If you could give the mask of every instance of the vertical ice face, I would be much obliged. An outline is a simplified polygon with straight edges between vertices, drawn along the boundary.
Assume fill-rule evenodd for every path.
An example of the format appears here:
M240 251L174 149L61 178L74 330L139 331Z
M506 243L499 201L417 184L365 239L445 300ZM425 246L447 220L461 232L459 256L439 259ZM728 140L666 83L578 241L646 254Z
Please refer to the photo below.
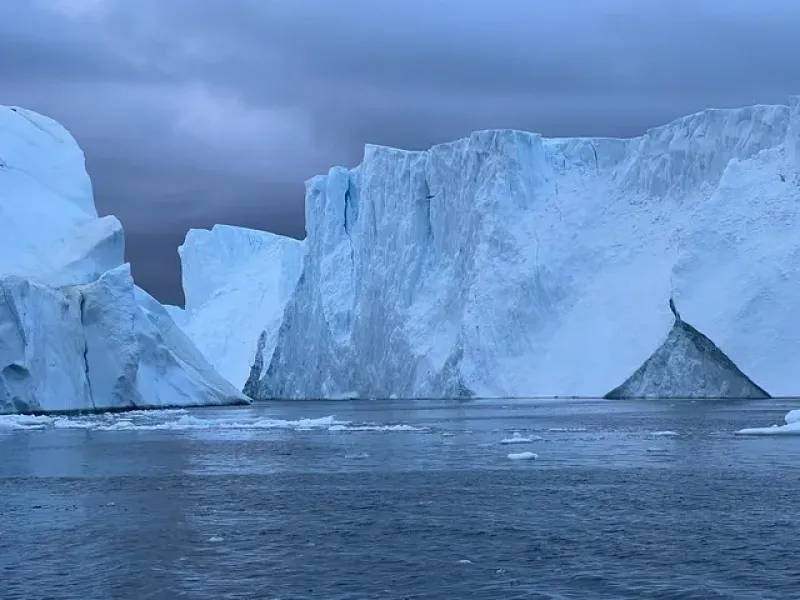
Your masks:
M799 120L796 103L789 106L757 106L740 109L702 111L628 140L578 138L546 140L537 135L514 131L487 131L419 153L368 145L362 164L354 170L335 169L306 183L307 254L297 287L288 304L271 361L267 359L251 393L259 397L314 397L355 391L364 396L444 396L475 394L482 396L601 395L631 374L661 341L671 316L663 300L673 291L679 303L734 362L774 394L797 391L792 373L800 372L800 357L795 348L800 331L793 307L800 304L800 187L786 176Z
M180 250L186 309L182 314L171 309L184 331L214 367L238 389L243 389L256 355L259 336L263 333L262 358L269 362L286 303L296 286L302 267L304 242L274 234L224 225L216 225L210 230L190 229Z
M795 182L800 184L800 96L793 96L789 105L790 115L790 123L786 141L787 157L790 162L790 167L787 171L793 170L795 175Z
M82 262L90 262L106 265L122 258L123 241L119 224L113 217L98 220L93 200L91 183L85 170L83 153L68 132L54 121L25 109L14 107L0 107L0 221L2 237L0 244L0 274L41 274L45 277L59 275L64 283L76 283L83 278ZM75 281L63 281L68 273ZM61 266L67 266L66 274Z
M136 288L124 259L124 236L120 222L113 216L98 218L82 152L68 132L53 121L24 109L0 107L0 292L5 302L0 302L0 412L35 411L59 411L200 404L241 403L248 400L218 374L174 324L161 305Z

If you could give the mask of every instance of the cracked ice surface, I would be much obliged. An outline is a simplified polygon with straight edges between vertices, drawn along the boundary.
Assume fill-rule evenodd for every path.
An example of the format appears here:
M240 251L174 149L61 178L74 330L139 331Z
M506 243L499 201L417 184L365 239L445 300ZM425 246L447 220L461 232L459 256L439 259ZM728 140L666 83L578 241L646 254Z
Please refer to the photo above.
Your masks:
M351 170L338 167L307 182L306 207L307 253L299 283L287 306L272 359L265 361L256 396L325 397L352 390L362 396L503 396L602 395L636 370L660 344L672 320L665 302L672 292L681 307L737 366L775 395L797 392L796 373L800 372L800 322L793 314L800 301L800 184L797 153L800 136L800 104L795 98L791 104L702 111L629 139L549 139L518 131L484 131L418 153L368 145L361 166Z

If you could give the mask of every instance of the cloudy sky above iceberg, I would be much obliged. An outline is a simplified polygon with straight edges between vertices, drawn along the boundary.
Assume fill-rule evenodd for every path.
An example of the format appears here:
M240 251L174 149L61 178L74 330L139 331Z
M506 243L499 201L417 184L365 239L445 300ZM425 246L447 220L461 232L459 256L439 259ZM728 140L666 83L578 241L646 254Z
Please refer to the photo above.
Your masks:
M206 227L218 222L261 228L298 237L303 236L303 180L336 164L357 165L365 141L418 149L484 128L515 127L555 136L582 135L628 136L703 107L785 102L799 92L800 2L783 0L575 0L560 2L518 0L8 0L0 2L0 103L22 105L54 117L70 129L84 148L100 212L119 215L127 231L129 256L138 282L166 302L180 300L178 247L188 227Z

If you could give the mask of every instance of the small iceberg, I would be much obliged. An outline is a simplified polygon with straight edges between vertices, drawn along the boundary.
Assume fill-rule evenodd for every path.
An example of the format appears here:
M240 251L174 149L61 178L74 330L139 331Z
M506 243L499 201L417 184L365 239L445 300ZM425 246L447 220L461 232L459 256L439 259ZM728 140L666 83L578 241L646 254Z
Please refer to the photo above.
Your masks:
M784 416L785 425L773 425L768 427L750 428L741 429L735 433L741 435L800 435L800 410L792 410Z
M750 379L706 336L682 319L671 297L668 304L675 318L674 323L665 341L627 380L604 396L609 399L662 398L714 398L759 399L770 398L769 394Z
M523 436L516 432L510 437L502 439L499 443L503 445L522 444L533 443L531 442L543 439L539 436Z
M534 460L538 458L538 454L532 452L526 451L527 452L513 453L509 453L507 456L508 459L513 460Z

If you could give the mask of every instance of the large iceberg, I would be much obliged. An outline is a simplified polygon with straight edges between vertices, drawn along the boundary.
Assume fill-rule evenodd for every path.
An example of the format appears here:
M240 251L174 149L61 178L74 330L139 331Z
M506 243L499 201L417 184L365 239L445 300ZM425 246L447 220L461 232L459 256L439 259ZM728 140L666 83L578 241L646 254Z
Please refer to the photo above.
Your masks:
M518 131L480 131L467 138L419 152L367 145L362 164L351 171L338 166L306 183L306 259L295 291L287 304L274 353L256 358L250 393L256 397L319 397L354 392L362 396L438 397L445 396L516 397L568 395L598 397L624 380L646 360L672 321L663 299L672 293L729 358L774 395L797 393L800 288L800 104L704 110L629 139L586 138L552 139Z
M302 269L304 244L298 240L270 233L226 225L215 225L211 230L191 229L179 249L186 309L167 307L173 317L212 365L238 389L243 389L255 359L256 349L260 348L261 360L270 360L285 307L296 285Z
M124 261L124 235L119 221L113 217L97 217L90 180L85 170L83 154L71 135L57 123L36 113L15 107L0 107L0 237L3 249L0 253L0 289L4 302L0 304L0 413L93 410L236 403L249 401L213 369L155 299L135 286L128 266Z

